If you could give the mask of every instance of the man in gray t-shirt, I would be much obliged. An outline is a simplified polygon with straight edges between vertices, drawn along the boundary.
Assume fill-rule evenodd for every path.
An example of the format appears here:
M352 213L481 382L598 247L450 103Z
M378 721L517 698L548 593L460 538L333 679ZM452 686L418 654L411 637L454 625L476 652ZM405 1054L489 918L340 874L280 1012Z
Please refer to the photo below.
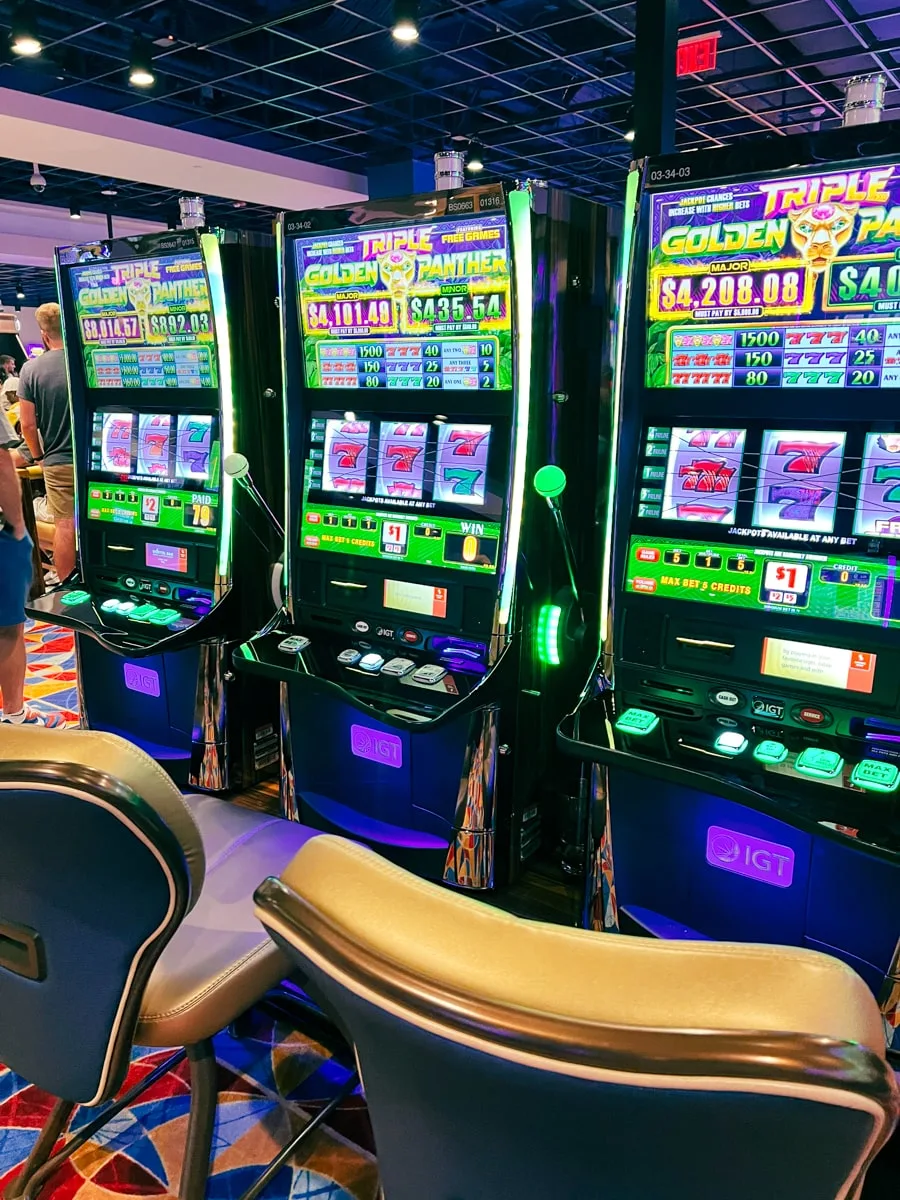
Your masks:
M22 435L36 461L42 464L48 504L55 522L54 547L54 565L60 581L64 581L76 566L73 453L68 383L62 337L59 304L49 303L41 306L34 312L46 351L23 366L19 379L18 394Z

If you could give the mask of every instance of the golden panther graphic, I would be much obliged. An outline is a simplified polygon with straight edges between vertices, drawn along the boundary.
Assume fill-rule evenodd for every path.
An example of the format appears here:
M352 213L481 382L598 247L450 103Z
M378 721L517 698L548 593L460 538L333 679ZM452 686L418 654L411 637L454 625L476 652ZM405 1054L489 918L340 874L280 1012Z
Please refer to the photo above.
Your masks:
M378 260L382 281L390 290L392 302L398 317L398 326L401 332L407 332L407 322L406 299L409 289L415 279L415 256L403 251L396 250L380 256Z
M812 205L790 213L791 241L815 276L822 274L852 236L858 205L828 203Z

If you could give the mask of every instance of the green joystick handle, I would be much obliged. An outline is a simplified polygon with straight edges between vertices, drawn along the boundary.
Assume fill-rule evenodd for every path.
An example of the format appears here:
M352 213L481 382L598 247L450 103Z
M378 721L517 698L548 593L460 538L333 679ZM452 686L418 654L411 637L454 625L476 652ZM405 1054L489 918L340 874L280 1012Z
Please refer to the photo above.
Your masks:
M538 469L533 480L533 485L537 494L550 501L560 497L567 485L567 478L564 470L559 466L552 464L547 464Z

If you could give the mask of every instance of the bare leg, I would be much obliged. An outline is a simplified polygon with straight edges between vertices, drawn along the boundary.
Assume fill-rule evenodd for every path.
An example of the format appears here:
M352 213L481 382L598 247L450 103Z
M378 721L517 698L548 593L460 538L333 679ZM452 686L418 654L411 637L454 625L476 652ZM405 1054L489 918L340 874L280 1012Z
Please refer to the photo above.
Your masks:
M72 572L76 564L75 523L73 518L66 518L56 521L54 535L54 567L61 582Z
M24 702L24 686L26 659L23 623L15 626L0 626L0 694L2 694L3 708L7 714L21 712Z

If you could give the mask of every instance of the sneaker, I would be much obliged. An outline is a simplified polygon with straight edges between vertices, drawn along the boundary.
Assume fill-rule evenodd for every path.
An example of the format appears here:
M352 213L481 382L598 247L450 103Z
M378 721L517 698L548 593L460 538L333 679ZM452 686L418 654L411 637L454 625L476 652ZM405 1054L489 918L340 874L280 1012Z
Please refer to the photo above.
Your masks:
M65 726L66 722L61 713L55 711L47 713L43 713L26 705L20 713L14 714L8 714L4 711L0 717L2 722L20 726L34 727L59 728Z

